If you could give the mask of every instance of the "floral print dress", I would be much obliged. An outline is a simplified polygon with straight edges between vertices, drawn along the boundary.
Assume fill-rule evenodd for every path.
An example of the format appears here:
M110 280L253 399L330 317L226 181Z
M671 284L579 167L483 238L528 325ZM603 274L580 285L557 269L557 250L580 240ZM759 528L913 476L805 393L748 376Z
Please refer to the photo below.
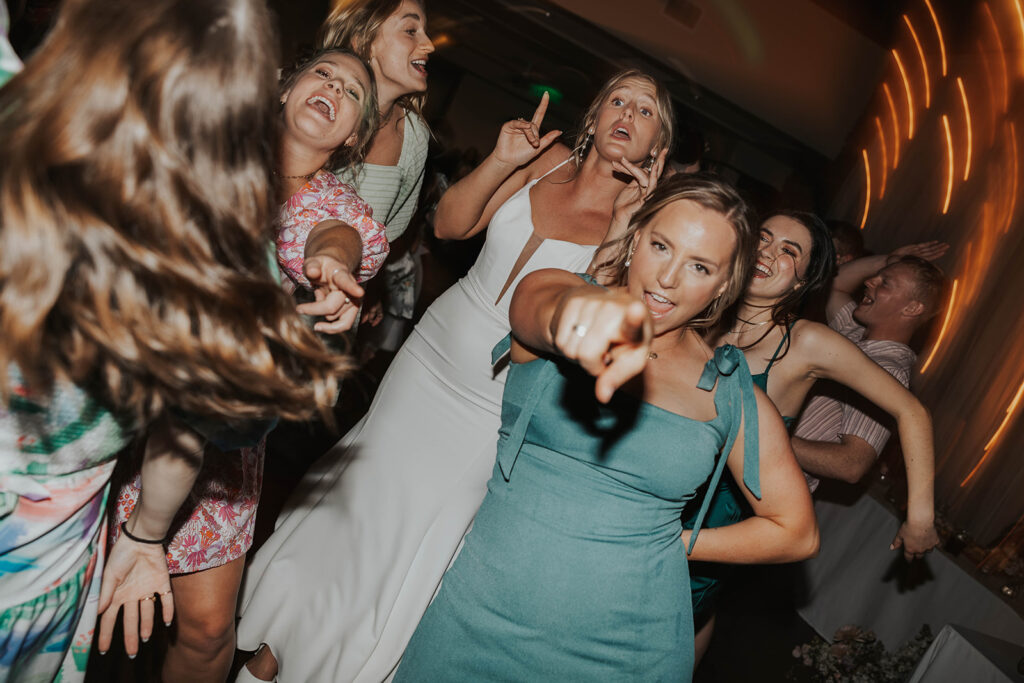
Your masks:
M207 457L192 492L171 528L173 535L167 549L168 568L172 575L190 573L220 566L245 555L252 543L256 514L262 482L264 445L262 438L256 446ZM320 171L285 203L278 218L278 235L276 241L277 262L284 277L283 286L288 290L312 288L303 273L303 258L308 235L317 224L326 220L341 220L360 232L363 246L357 279L362 282L374 276L386 259L389 248L383 225L372 218L372 210L351 187L325 171ZM137 503L141 482L137 473L118 493L110 526L110 544L114 543L120 532L120 523L127 520Z

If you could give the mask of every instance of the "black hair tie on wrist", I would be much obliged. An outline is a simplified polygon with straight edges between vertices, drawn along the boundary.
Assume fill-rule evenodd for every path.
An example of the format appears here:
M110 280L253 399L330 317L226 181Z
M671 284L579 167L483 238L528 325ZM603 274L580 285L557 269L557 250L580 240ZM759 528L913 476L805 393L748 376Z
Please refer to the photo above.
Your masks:
M156 539L157 540L149 539L144 539L136 536L127 530L126 526L126 522L122 522L120 526L122 533L132 541L143 544L162 545L165 543L166 538Z

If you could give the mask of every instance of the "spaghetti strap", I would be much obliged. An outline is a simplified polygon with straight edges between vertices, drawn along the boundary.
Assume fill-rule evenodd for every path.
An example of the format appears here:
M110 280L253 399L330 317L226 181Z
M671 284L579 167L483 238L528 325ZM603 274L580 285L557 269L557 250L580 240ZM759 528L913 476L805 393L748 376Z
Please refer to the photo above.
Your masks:
M547 171L533 182L533 185L545 178L552 173L564 166L572 160L571 156L562 162L553 167Z
M767 384L767 378L772 367L779 357L779 353L790 337L790 333L795 322L795 320L787 325L779 345L775 351L763 373L765 380L765 384Z

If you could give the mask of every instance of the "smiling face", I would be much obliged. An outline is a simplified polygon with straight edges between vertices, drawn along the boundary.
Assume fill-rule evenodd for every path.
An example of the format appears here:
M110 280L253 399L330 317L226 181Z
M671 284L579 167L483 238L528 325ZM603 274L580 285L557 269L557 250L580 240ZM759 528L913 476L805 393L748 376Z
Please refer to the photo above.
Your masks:
M356 131L363 115L364 100L368 96L370 85L369 75L359 60L351 55L328 53L307 67L290 88L282 96L285 141L300 141L328 154L342 145L350 145L356 143Z
M392 100L402 96L425 91L427 87L427 60L435 48L425 30L426 20L422 6L413 0L404 0L396 11L385 20L372 44L370 52L370 62L376 76L379 96L382 101Z
M643 299L653 319L655 336L683 329L686 324L705 309L714 298L722 294L727 287L737 243L736 231L723 215L690 200L677 200L661 209L637 234L627 282L628 292Z
M890 323L903 316L915 316L920 314L924 307L915 296L917 284L913 270L908 266L896 263L883 269L864 282L864 296L853 313L854 318L863 325L868 326Z
M810 231L798 221L785 216L774 216L765 222L761 228L759 249L748 291L748 298L753 297L772 300L778 299L801 287L810 257L812 246L812 237Z
M624 155L630 161L637 162L657 152L656 145L662 126L655 86L648 80L640 78L627 78L611 91L598 111L594 128L594 146L605 158L617 160Z

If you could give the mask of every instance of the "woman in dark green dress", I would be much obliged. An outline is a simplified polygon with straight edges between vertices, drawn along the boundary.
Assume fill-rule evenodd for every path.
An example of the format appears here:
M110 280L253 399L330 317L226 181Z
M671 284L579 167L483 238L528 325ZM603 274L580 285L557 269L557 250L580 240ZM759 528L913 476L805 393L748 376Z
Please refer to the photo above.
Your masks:
M607 287L562 271L542 270L525 277L517 289L511 306L511 367L505 390L496 464L485 500L464 546L413 638L398 671L396 681L457 680L691 680L693 661L693 629L687 558L732 562L795 561L815 553L817 533L807 488L792 455L781 419L763 393L754 389L742 353L731 346L712 351L697 333L741 293L753 252L754 237L743 202L731 188L709 177L677 176L663 183L635 216L615 259L597 273ZM743 485L756 516L731 527L695 532L681 530L680 511L705 481L719 479L726 464Z

